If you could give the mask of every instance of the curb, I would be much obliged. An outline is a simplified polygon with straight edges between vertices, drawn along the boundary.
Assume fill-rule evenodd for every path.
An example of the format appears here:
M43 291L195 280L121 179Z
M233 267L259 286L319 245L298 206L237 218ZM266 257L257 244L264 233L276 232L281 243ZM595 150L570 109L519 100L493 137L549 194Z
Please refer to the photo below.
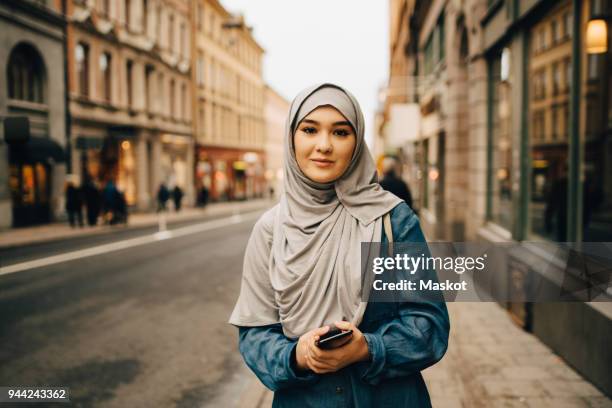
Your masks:
M86 227L82 229L67 229L54 236L31 237L19 239L15 242L5 243L0 243L0 250L7 250L25 245L50 243L69 239L109 234L117 231L134 230L147 228L158 225L158 217L153 217L156 213L148 212L146 213L138 213L132 214L137 220L139 216L141 217L151 217L151 220L138 220L130 222L126 225L100 225L93 227ZM234 202L215 204L221 206L229 204L229 208L220 208L208 207L199 211L187 215L177 214L173 214L166 220L169 226L176 223L187 222L200 219L205 220L234 214L261 210L267 208L276 203L276 201L262 199L261 201L248 201L244 202L244 208L235 208L241 205ZM36 234L36 228L49 228L55 225L62 228L66 228L66 223L53 223L38 227L32 227L32 234ZM9 230L0 231L0 235L10 234L14 231L18 233L23 232L25 229L7 229Z

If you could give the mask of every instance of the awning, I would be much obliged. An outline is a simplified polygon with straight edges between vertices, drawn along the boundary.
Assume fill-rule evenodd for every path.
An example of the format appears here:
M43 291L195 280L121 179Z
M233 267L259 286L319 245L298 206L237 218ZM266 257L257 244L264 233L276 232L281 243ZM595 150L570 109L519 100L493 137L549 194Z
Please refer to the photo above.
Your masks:
M11 161L16 162L47 162L49 158L56 162L65 162L66 160L64 149L54 140L50 138L31 136L27 142L23 144L11 145Z

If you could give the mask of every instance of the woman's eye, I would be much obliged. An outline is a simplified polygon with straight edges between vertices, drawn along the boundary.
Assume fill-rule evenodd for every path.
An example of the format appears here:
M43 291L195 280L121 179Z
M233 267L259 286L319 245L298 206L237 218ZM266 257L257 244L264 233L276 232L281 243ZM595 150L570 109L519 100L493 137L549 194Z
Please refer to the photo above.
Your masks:
M334 133L339 136L346 136L350 135L350 132L344 129L337 129Z
M302 130L304 133L311 134L316 133L316 129L312 127L306 127L302 128Z

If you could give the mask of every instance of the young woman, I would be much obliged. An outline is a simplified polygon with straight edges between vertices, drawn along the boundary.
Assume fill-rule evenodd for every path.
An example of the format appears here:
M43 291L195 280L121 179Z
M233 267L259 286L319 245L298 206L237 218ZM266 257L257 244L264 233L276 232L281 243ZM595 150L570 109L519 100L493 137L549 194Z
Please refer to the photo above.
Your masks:
M445 304L441 302L404 302L386 303L362 302L360 242L388 242L388 234L396 242L425 242L417 216L403 201L382 189L377 182L375 165L364 140L364 119L359 106L353 95L337 85L323 84L302 91L292 103L286 126L284 176L284 191L278 204L262 216L255 225L245 253L241 291L229 322L239 328L239 349L246 363L262 382L275 393L273 407L430 407L429 396L420 371L440 360L448 347L449 321ZM328 350L318 347L315 342L329 330L329 322L344 330L353 330L352 337L343 346ZM383 229L383 220L388 213L391 222Z

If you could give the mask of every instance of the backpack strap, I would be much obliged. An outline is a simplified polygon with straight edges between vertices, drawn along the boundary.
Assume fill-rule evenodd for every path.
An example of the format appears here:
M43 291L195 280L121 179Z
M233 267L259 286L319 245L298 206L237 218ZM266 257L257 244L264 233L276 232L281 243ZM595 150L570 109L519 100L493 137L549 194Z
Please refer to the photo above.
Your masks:
M390 211L383 216L383 225L385 234L388 240L388 254L391 258L393 255L393 241L394 243L393 236L392 227L390 215Z

